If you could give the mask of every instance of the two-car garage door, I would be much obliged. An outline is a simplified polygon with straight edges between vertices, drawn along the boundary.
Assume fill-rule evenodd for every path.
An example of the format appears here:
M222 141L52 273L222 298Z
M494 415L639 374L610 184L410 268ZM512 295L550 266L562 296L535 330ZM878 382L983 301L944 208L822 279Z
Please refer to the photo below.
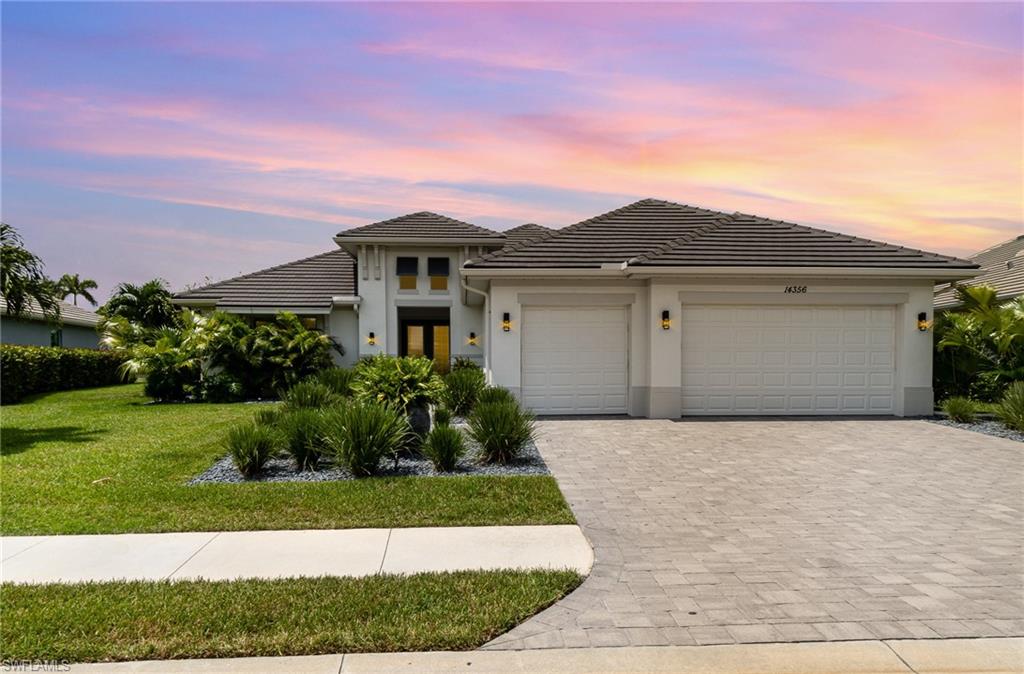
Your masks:
M803 414L891 414L894 410L895 307L827 306L772 306L684 305L682 316L682 410L684 415Z

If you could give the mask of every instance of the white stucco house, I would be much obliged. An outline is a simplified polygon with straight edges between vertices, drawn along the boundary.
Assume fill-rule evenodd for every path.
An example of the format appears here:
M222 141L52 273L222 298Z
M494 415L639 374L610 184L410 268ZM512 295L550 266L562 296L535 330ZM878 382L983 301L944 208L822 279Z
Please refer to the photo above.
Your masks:
M432 213L420 212L340 232L330 252L179 294L176 302L198 308L213 307L254 317L292 310L344 347L343 364L374 353L422 354L442 362L461 355L480 362L492 383L508 388L538 414L617 414L661 418L700 415L914 415L932 413L932 336L929 332L935 284L972 277L978 266L969 261L745 214L718 212L649 198L556 231L529 224L501 233Z

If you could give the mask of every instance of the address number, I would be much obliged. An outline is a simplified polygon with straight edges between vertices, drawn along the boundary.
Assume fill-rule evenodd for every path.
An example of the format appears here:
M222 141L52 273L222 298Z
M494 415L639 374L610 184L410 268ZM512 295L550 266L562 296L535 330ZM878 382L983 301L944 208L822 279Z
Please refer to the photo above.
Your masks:
M784 292L788 294L802 294L807 293L807 286L786 286Z

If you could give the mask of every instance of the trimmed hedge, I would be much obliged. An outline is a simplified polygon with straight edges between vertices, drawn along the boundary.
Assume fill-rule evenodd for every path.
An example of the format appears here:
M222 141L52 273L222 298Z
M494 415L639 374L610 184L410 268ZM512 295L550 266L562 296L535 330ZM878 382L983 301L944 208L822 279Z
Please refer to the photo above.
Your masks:
M18 402L28 395L45 392L112 385L125 382L118 370L128 356L110 351L56 347L26 346L2 344L0 348L0 403L9 404Z

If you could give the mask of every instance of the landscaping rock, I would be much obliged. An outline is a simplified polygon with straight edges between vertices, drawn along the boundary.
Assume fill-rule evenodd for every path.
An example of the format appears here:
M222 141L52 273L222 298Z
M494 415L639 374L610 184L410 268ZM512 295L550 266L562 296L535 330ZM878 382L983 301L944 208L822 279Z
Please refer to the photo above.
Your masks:
M988 435L1017 441L1024 442L1024 433L1010 429L996 421L979 421L972 423L955 422L946 418L926 419L933 423L976 432Z

